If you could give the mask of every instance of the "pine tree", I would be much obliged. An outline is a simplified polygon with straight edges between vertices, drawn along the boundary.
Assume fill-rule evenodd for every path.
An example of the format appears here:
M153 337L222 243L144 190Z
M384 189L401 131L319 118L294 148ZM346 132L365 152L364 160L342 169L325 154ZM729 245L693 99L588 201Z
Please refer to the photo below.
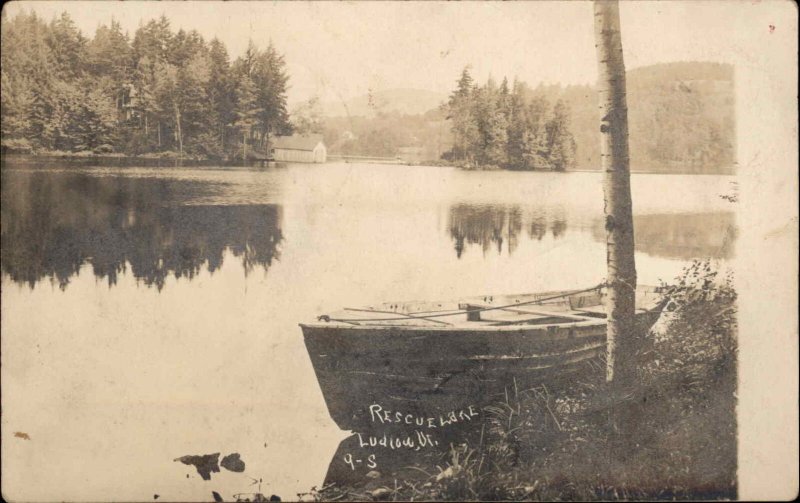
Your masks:
M183 151L183 136L181 128L182 122L179 92L178 73L178 68L168 62L158 62L154 67L155 80L153 89L155 109L155 116L157 120L157 133L159 137L159 145L175 147L182 155Z
M87 57L86 40L77 28L69 15L65 12L51 22L47 40L51 52L53 56L54 70L59 77L65 80L73 80L81 77L86 68Z
M128 38L122 31L120 24L112 19L110 26L102 25L97 28L94 38L87 45L87 69L95 77L107 76L120 88L131 81L130 76L133 66L133 51L130 45Z
M569 112L566 105L562 100L558 100L554 108L552 117L546 125L547 143L550 164L555 171L564 171L568 169L574 168L575 162L576 144L570 129Z
M133 78L133 88L136 99L130 98L137 115L139 129L143 134L143 141L145 149L149 150L151 146L161 148L160 127L158 123L158 107L155 96L156 88L155 62L148 56L143 56L137 61Z
M82 98L82 105L78 118L79 144L75 147L79 150L94 150L101 148L105 151L111 150L116 142L117 126L117 107L113 100L103 89L97 88L87 90Z
M226 132L235 119L233 114L234 94L232 86L228 53L223 43L215 38L209 43L210 73L207 92L211 106L209 110L216 135L221 149L224 150L226 143Z
M12 19L2 16L2 51L0 51L0 70L2 74L2 100L3 105L2 126L4 145L7 139L13 139L36 148L52 148L49 137L45 138L44 133L47 128L53 103L51 97L52 88L56 80L53 68L54 64L53 55L48 42L49 26L34 13L21 13Z
M522 95L522 84L515 79L508 101L507 141L506 148L507 166L511 169L522 169L522 140L525 128L524 117L524 99Z
M213 133L213 117L209 112L209 97L207 92L211 71L211 63L210 59L203 50L198 50L178 71L177 77L178 87L178 98L182 121L181 126L181 132L186 140L187 148L190 153L199 153L205 155L219 155L221 148L216 141L216 137Z
M0 93L0 105L2 109L2 125L0 130L4 141L8 139L26 140L21 145L30 145L25 136L29 136L32 124L32 117L30 112L35 100L35 96L33 92L31 82L21 77L15 80L5 71L1 74Z
M252 77L257 89L258 115L258 127L260 135L259 141L261 148L266 148L271 136L291 133L291 125L287 109L286 98L288 79L285 68L285 61L270 42L267 51L256 53Z
M451 95L446 107L446 118L452 121L452 131L454 136L452 154L454 159L471 164L473 149L478 141L478 132L477 123L475 119L474 92L473 80L470 74L469 67L465 67L457 83L457 88Z
M490 78L485 87L478 88L475 99L475 114L479 138L477 158L481 165L490 166L501 166L506 164L507 124L504 112L501 106L501 95L494 81Z
M158 21L152 19L138 28L134 36L133 45L134 57L138 60L144 57L148 57L153 63L170 61L168 52L171 45L172 34L169 21L163 14Z
M250 75L245 70L243 62L240 66L239 76L236 85L234 113L235 117L234 125L242 139L242 159L246 161L247 155L247 144L253 129L258 122L259 114L257 88Z
M539 170L551 169L550 160L550 152L547 140L547 131L546 127L549 104L545 95L537 94L531 100L528 106L528 133L526 137L525 150L526 161L528 169Z

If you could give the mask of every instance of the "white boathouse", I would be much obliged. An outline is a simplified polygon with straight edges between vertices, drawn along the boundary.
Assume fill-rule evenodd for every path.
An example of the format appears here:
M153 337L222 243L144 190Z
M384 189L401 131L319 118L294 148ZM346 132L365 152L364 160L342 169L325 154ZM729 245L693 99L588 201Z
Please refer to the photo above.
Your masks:
M274 161L285 162L314 163L326 163L327 153L321 134L312 135L278 136L272 139L271 156Z

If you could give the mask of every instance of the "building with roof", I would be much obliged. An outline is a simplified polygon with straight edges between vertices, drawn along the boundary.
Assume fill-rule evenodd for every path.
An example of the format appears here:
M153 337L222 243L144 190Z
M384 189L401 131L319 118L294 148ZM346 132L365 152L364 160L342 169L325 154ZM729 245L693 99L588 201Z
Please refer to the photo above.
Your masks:
M326 162L327 154L326 148L323 142L322 135L316 134L304 135L279 136L272 139L271 156L274 161L285 162L316 163L322 163Z

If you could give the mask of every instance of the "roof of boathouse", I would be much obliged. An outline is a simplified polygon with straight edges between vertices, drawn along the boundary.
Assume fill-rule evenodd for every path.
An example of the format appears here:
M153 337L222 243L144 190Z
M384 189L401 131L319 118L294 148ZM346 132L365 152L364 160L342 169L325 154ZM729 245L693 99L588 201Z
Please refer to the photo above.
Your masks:
M316 146L324 140L321 134L311 134L309 135L278 136L274 138L272 144L273 148L277 149L294 150L313 151Z

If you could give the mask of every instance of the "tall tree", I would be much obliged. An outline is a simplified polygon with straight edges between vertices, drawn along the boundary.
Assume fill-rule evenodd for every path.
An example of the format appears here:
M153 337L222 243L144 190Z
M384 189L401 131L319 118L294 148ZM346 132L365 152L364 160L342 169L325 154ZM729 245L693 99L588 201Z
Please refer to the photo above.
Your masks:
M259 145L265 149L270 139L274 135L291 134L291 125L287 109L286 96L288 85L288 76L285 69L285 61L270 42L266 51L257 53L252 75L257 91L258 113Z
M172 34L169 21L163 14L158 20L150 20L145 24L140 26L135 33L133 43L133 50L137 59L147 56L153 61L168 61L169 57L169 49L171 45Z
M209 44L210 76L208 83L208 95L211 106L209 112L212 116L212 120L218 139L219 145L224 149L226 142L226 131L235 118L233 114L234 92L231 80L229 56L225 45L215 37Z
M169 137L163 133L167 133L167 129L172 132L171 144L177 147L182 156L183 152L183 142L180 91L178 79L178 68L168 62L160 62L155 65L155 77L154 94L156 106L156 116L158 120L158 126L159 144L166 143ZM162 123L165 127L162 133Z
M601 115L600 131L602 166L604 172L605 222L607 245L607 362L606 381L625 381L630 375L630 364L624 359L630 352L635 334L635 305L636 273L634 255L634 242L630 180L625 70L620 29L619 6L617 0L594 0L595 42L598 65L598 92Z
M92 75L96 77L108 76L116 83L121 86L128 83L133 65L133 53L128 38L122 31L120 23L112 19L110 26L102 25L97 28L94 38L88 43L87 52L87 58L88 68Z
M538 94L532 98L528 106L527 127L526 134L524 138L524 156L526 169L543 170L552 169L552 166L547 139L547 112L549 103L544 95Z
M52 54L56 73L67 81L80 77L85 69L87 60L87 42L68 14L65 12L51 22L47 40Z
M250 75L246 72L244 68L240 68L236 85L236 98L234 111L235 117L234 125L238 131L242 138L242 159L247 160L247 144L254 127L258 122L258 118L260 111L257 100L257 89ZM244 67L244 64L240 64L239 67Z
M549 155L549 160L553 170L558 171L564 171L575 166L575 160L576 144L573 136L570 130L570 115L567 106L564 101L559 99L554 107L553 115L546 125L547 140L547 144Z
M485 86L476 91L475 104L475 113L477 121L477 127L480 138L478 148L478 160L482 165L501 166L506 164L506 158L505 154L507 139L507 128L506 115L503 109L503 102L504 98L494 81L490 78Z
M216 144L216 136L211 134L213 130L213 114L209 109L208 84L210 80L211 68L211 62L204 50L198 49L179 69L177 74L178 86L179 107L181 111L181 132L186 139L186 143L191 153L201 153L205 155L216 155L220 149ZM213 145L208 143L213 141Z
M452 121L452 130L454 138L454 143L452 152L454 158L472 164L472 148L478 141L478 131L475 116L473 80L470 73L469 65L462 70L462 74L457 82L457 88L451 95L446 107L446 118Z

